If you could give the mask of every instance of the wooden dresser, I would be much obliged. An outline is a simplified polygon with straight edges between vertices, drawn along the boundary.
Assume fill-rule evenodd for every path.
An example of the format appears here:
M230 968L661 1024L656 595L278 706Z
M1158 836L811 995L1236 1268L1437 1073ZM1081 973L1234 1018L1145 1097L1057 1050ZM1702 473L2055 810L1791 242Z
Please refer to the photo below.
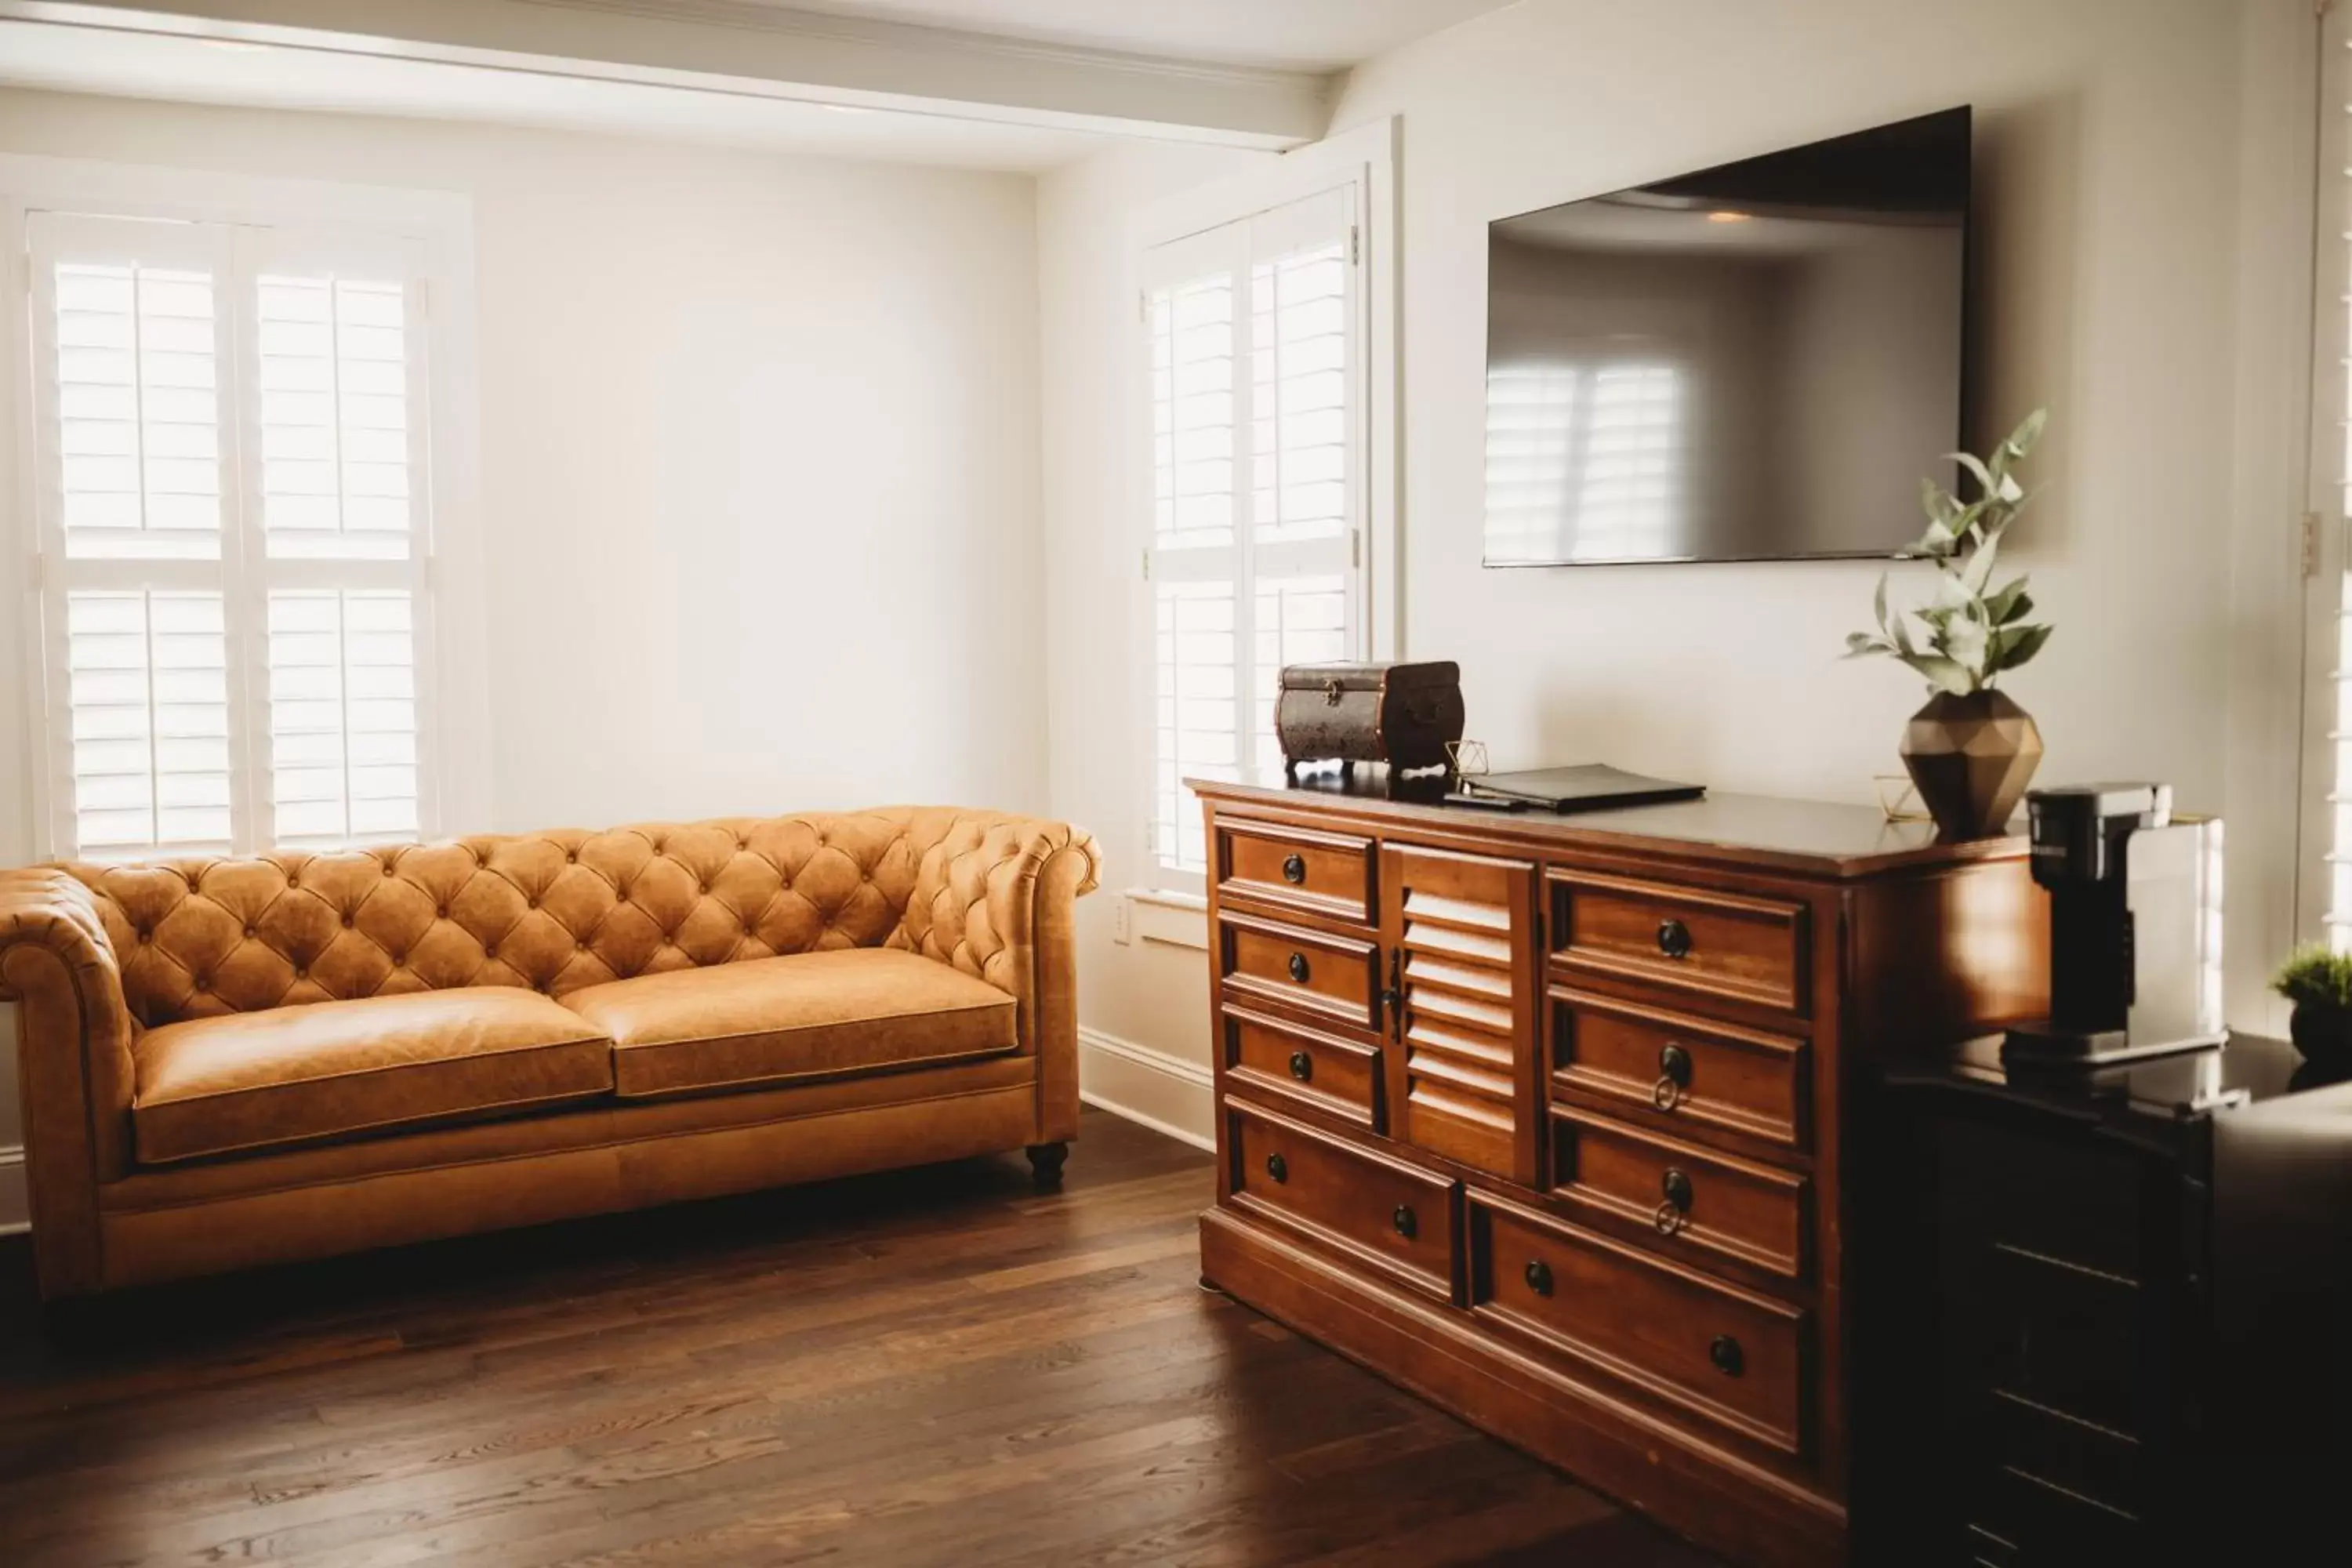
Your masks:
M1886 824L1874 808L1733 796L1562 817L1481 812L1393 797L1377 775L1276 789L1195 782L1207 814L1220 1192L1201 1226L1207 1281L1745 1565L1847 1562L1850 1364L1842 1119L1864 1060L1883 1048L1969 1037L2045 1005L2047 901L2032 882L2021 838L1941 847L1925 826Z

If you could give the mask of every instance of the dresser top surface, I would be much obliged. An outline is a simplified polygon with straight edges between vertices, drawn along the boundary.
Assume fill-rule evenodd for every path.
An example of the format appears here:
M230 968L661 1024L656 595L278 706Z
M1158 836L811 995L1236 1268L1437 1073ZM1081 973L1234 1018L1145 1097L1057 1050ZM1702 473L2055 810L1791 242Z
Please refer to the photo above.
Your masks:
M1391 778L1369 764L1346 780L1335 773L1308 773L1289 786L1263 786L1200 780L1186 781L1202 798L1244 810L1276 809L1349 818L1374 826L1464 833L1543 848L1665 850L1690 858L1832 878L1860 878L1906 868L2023 858L2029 850L2023 836L1948 843L1926 822L1892 822L1875 806L1731 794L1711 794L1697 800L1555 814L1538 809L1513 812L1442 804L1442 776Z

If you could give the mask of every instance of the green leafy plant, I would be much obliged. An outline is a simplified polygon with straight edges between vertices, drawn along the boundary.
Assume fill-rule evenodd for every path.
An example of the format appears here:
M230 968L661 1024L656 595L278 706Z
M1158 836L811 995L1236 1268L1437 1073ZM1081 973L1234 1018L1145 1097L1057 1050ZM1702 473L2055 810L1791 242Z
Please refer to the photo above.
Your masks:
M2318 942L2297 947L2273 974L2270 988L2295 1005L2352 1009L2352 953L2339 953Z
M1921 481L1921 499L1929 526L1909 552L1934 562L1938 574L1933 602L1919 609L1889 611L1887 575L1882 574L1874 602L1877 631L1849 634L1846 657L1892 656L1926 678L1935 689L1963 696L1991 688L2000 675L2028 663L2051 636L2051 626L2026 622L2034 606L2022 574L1996 589L1990 586L2003 534L2029 499L2012 471L2038 442L2046 422L2046 409L2037 409L1986 458L1950 453L1976 481L1980 495L1968 502L1928 478Z

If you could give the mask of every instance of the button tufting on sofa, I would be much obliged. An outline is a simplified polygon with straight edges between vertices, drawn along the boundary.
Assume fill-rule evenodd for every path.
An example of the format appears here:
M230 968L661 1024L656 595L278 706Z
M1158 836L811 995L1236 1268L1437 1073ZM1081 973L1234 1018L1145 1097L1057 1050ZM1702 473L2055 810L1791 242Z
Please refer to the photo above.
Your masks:
M942 808L893 809L475 838L376 849L0 871L0 1003L24 996L20 1045L36 1253L44 1294L67 1295L192 1273L1064 1140L1076 1130L1073 900L1097 885L1093 842L1064 824ZM625 990L650 1049L635 1095L614 1093L610 1042L567 1050L556 1079L511 1078L437 1023L415 1028L410 1002L468 1020L521 1005L549 1006L643 978L646 991ZM133 1053L149 1067L134 1096Z

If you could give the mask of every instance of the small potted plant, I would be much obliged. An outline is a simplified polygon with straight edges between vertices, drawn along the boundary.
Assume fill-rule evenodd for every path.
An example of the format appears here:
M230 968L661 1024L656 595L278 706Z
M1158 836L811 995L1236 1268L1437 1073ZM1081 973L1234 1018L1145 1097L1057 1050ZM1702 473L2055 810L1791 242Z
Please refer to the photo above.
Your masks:
M2003 534L2028 498L2011 469L2027 456L2042 433L2047 411L2037 409L1986 458L1950 454L1970 474L1981 493L1969 502L1928 479L1920 487L1928 529L1908 552L1937 566L1937 592L1928 605L1889 613L1886 577L1882 574L1874 603L1877 630L1849 635L1846 657L1891 656L1927 679L1931 696L1907 724L1900 752L1924 805L1947 839L1981 837L2003 833L2042 755L2042 739L2031 716L1995 685L2000 675L2026 664L2044 647L2053 628L2027 620L2034 605L2021 575L1995 589L1990 580Z
M2352 1067L2352 953L2335 952L2324 944L2311 943L2295 949L2272 976L2272 988L2293 1004L2290 1037L2306 1060L2324 1072L2337 1072Z

